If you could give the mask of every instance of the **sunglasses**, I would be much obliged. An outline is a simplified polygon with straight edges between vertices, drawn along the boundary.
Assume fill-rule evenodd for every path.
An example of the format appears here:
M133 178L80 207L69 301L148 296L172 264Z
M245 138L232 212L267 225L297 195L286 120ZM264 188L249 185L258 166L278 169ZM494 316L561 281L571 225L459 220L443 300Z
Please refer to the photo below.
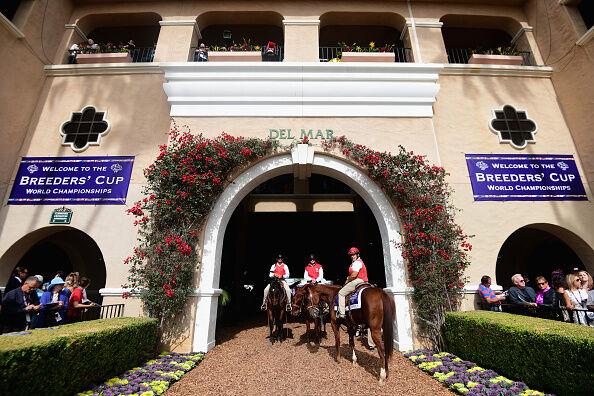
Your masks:
M539 282L536 284L540 285L544 285L548 282Z
M525 282L525 280L523 279L519 280L517 281L519 282Z

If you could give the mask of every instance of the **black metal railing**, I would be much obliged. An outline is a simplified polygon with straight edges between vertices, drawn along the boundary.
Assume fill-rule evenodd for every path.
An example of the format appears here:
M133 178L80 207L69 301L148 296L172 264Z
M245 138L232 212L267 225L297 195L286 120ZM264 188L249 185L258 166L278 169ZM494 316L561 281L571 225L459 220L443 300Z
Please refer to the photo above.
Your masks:
M328 62L334 59L341 59L342 53L343 51L341 47L319 47L319 56L320 62ZM398 47L394 47L392 52L394 52L395 56L395 62L412 62L412 53L411 48ZM362 47L363 52L371 52L369 47Z
M124 304L113 304L109 305L103 305L85 308L69 308L68 311L81 311L81 320L83 321L112 318L119 317L123 316L124 310Z
M136 47L135 49L127 51L130 55L132 59L132 62L153 62L155 51L155 47ZM68 63L73 64L77 63L76 58L78 54L97 54L102 52L87 50L68 50L69 56Z
M469 60L473 54L472 49L464 48L446 48L446 51L448 59L448 63L453 64L468 64ZM518 51L518 55L522 56L523 61L522 66L534 66L535 64L531 51Z
M268 49L265 47L261 47L262 62L282 62L284 58L284 46L276 45L274 49ZM193 62L200 62L199 56L197 51L198 47L191 47L190 54L191 54L191 58ZM241 52L240 50L236 52Z

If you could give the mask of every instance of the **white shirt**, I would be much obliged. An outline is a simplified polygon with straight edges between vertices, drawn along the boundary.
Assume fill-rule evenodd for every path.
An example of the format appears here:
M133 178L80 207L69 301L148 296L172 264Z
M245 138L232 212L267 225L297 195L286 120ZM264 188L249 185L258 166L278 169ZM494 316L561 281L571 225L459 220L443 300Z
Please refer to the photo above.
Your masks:
M288 266L284 263L283 263L285 274L283 275L283 279L285 279L289 277L289 270ZM269 276L270 278L274 277L274 271L276 267L276 263L271 266Z
M361 259L357 259L356 261L352 263L351 267L353 272L359 272L362 268L362 263Z

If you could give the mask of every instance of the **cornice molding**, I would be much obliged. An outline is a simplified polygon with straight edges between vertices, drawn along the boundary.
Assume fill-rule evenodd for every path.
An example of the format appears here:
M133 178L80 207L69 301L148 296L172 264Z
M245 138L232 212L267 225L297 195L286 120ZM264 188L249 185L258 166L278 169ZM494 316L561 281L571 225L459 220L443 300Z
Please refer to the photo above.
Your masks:
M50 77L69 76L100 75L144 74L163 74L163 71L160 67L159 63L155 62L153 63L138 63L86 64L51 65L46 65L44 68L46 76Z
M339 63L256 62L198 63L161 63L167 82L163 85L171 107L170 116L219 116L234 117L290 116L335 117L432 117L434 102L440 86L436 83L441 64L392 63L361 63L357 64Z
M415 24L414 22L415 27L419 27L438 28L442 28L443 26L443 22L439 22L421 21L420 22L415 20ZM411 21L407 21L405 24L406 27L412 27L412 25L413 25Z
M320 25L320 20L286 20L286 19L282 21L284 26L285 25Z
M439 74L441 75L490 76L526 77L539 78L552 78L553 67L535 66L513 66L491 65L452 64L445 64L443 69L440 70Z

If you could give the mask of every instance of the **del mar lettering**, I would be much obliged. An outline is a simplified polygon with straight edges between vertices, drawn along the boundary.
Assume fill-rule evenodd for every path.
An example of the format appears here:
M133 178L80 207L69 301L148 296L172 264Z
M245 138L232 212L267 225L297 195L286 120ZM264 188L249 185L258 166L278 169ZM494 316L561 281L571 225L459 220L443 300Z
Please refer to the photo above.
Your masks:
M313 129L301 129L300 132L294 131L291 129L269 129L269 139L302 139L306 138L311 139L332 139L334 132L332 129L317 129L317 131Z

